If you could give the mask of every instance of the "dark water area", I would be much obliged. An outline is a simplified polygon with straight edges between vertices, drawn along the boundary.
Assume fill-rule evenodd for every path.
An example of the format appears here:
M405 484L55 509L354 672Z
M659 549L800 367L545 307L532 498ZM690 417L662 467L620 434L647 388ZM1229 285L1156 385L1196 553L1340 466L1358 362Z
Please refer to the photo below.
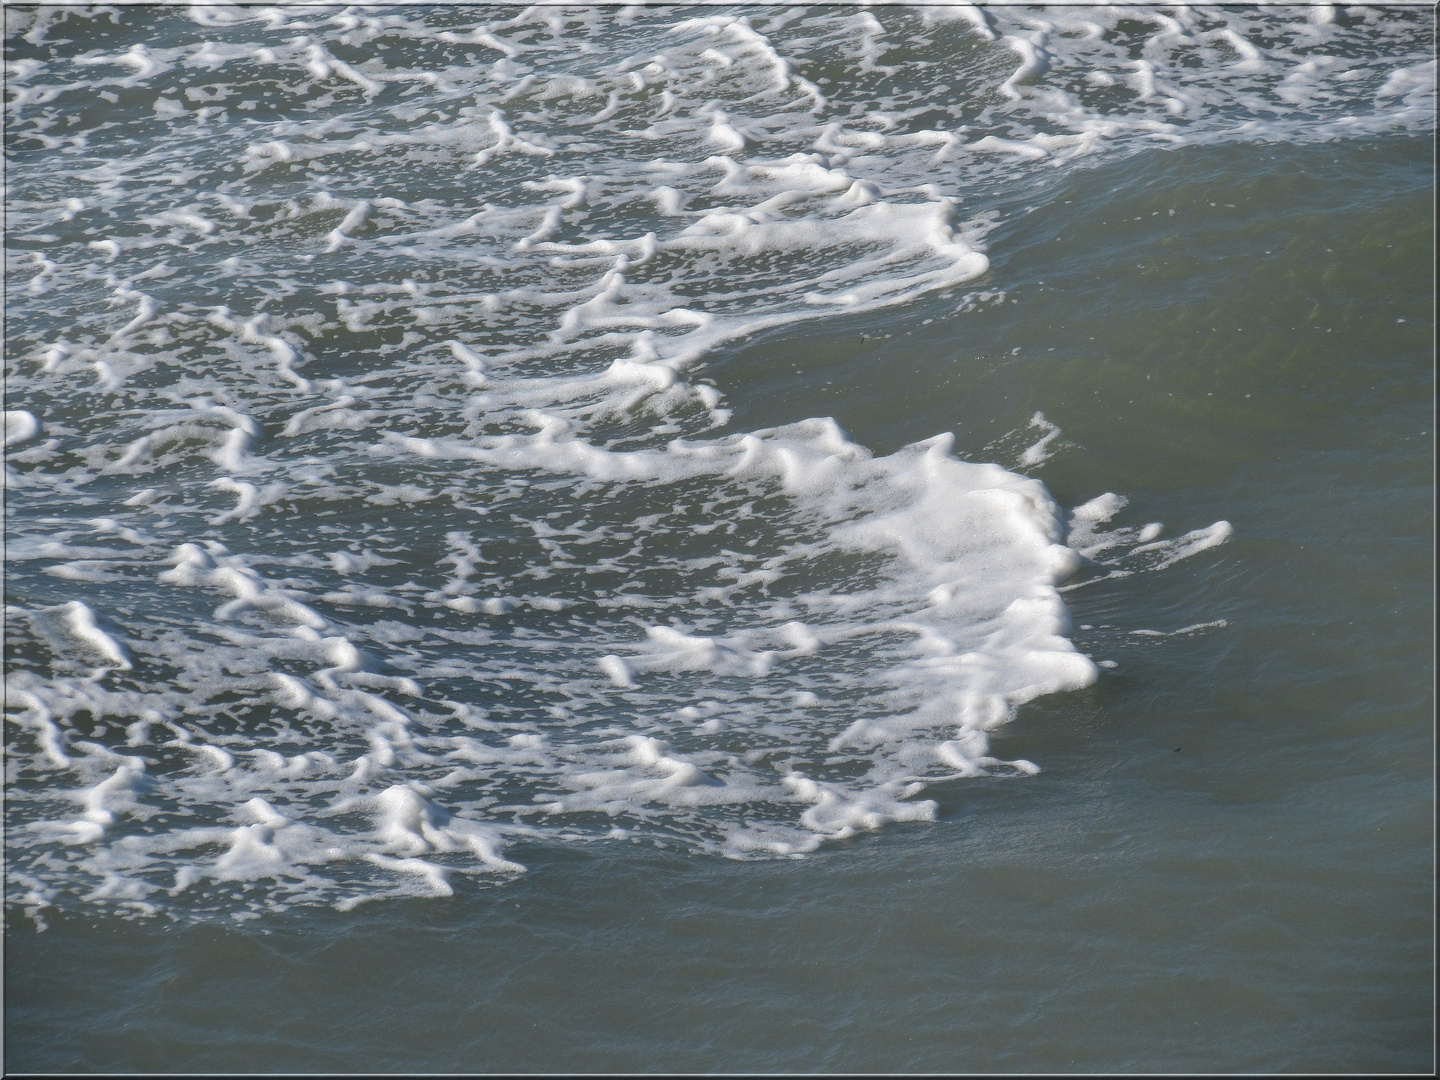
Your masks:
M13 1071L1224 1071L1427 1072L1433 1067L1434 179L1431 138L1399 135L1346 143L1244 144L1151 151L1067 174L996 226L988 274L969 288L1004 290L1005 301L958 312L955 297L763 332L724 349L704 369L725 391L738 431L828 415L877 455L952 430L957 456L1016 467L1035 411L1062 431L1034 474L1067 509L1111 491L1128 497L1119 525L1163 521L1170 535L1229 520L1228 542L1152 573L1085 581L1065 592L1078 651L1113 663L1090 688L1035 699L993 737L995 755L1038 762L1040 773L936 782L936 818L831 842L804 858L744 863L650 843L516 840L506 853L528 871L502 883L457 876L452 896L270 912L244 923L133 919L73 906L44 913L45 930L14 908L5 928L6 1067Z

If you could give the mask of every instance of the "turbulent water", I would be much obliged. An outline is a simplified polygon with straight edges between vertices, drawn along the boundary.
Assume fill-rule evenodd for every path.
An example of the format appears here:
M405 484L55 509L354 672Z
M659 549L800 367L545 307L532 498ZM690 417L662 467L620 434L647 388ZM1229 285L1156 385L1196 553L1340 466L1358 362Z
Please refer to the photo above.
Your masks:
M10 901L33 913L90 906L179 917L257 917L267 910L452 893L454 874L505 883L525 869L510 848L626 840L745 860L803 856L830 840L936 817L936 783L1045 769L1045 747L1009 760L991 740L1027 701L1093 684L1104 661L1073 644L1064 591L1127 574L1141 593L1180 559L1201 558L1233 534L1229 525L1117 524L1126 491L1062 508L1033 473L1067 444L1045 413L962 456L946 431L882 455L822 415L751 429L734 419L751 388L728 380L722 360L742 344L768 340L777 369L835 319L890 341L919 302L943 302L956 328L1018 302L990 265L994 238L1081 171L1181 147L1330 143L1432 131L1435 74L1428 12L1393 8L758 8L196 7L185 9L7 9L6 529L7 877Z

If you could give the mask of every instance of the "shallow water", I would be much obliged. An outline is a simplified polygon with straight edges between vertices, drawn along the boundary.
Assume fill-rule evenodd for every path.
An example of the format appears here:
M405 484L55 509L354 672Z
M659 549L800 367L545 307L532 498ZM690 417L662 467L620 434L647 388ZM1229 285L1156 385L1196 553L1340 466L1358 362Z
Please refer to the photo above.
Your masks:
M155 13L13 28L10 59L45 58L19 86L58 85L85 67L59 58L149 49L111 74L125 128L92 131L84 147L46 141L77 95L11 105L7 409L38 418L7 456L7 1067L56 1070L1424 1070L1432 1061L1433 198L1430 13L1199 13L1178 45L1158 20L1069 27L1062 13L991 12L988 24L843 9L672 30L683 14L537 16L492 32L551 59L505 122L551 154L504 151L489 111L525 74L448 55L485 17L439 9L207 24ZM568 123L604 110L617 57L664 52L674 70L617 99L616 122ZM1266 50L1251 67L1222 50L1225 17ZM1027 42L1040 33L1052 70L1007 83ZM157 102L251 101L258 108L183 117ZM788 85L743 29L758 30L791 65ZM659 106L674 126L642 142L632 126ZM203 40L235 44L226 64L193 61ZM443 73L436 82L362 83L394 71ZM719 221L800 188L809 200ZM807 300L827 271L849 302ZM1183 111L1147 93L1136 53ZM989 135L1046 155L972 148ZM594 248L650 230L657 247Z

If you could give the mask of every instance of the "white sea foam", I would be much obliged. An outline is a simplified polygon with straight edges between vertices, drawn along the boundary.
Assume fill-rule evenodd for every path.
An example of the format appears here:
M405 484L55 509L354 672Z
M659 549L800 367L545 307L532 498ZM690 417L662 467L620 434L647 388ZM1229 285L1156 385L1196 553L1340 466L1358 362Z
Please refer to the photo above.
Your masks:
M37 437L42 429L41 423L32 413L22 410L13 410L4 412L4 445L5 449L23 444Z
M741 433L703 365L741 337L904 304L983 276L999 198L1041 189L1058 168L1154 146L1351 136L1432 126L1434 67L1415 18L1386 11L957 7L728 10L219 7L124 13L103 47L84 43L108 9L7 10L10 239L15 250L6 418L10 567L47 600L9 607L12 780L6 849L22 903L100 902L142 911L230 912L452 892L456 874L517 874L507 844L627 837L742 858L806 853L827 840L936 815L925 788L960 777L1033 774L1037 764L994 756L990 736L1028 700L1092 683L1098 668L1071 645L1061 589L1173 564L1225 541L1227 522L1165 540L1158 525L1111 527L1125 499L1106 494L1064 516L1038 479L957 458L946 435L876 457L828 419ZM1059 429L1036 412L1015 466L1037 469L1061 447ZM1065 586L1084 559L1100 569Z

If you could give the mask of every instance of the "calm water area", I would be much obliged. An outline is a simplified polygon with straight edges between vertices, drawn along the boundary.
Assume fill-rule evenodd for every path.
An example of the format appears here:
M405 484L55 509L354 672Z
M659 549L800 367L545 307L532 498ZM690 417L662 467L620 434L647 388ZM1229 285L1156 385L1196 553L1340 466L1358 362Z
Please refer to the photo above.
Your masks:
M202 24L173 11L6 25L12 90L76 79L74 57L113 56L115 130L70 95L24 97L8 111L5 1068L10 1071L1430 1072L1434 1062L1434 118L1313 139L1305 133L1354 102L1254 105L1264 87L1195 81L1170 143L1105 130L1100 150L937 156L926 96L960 101L945 130L1032 142L1056 117L1034 95L1081 64L1059 8L940 23L909 11L847 9L753 9L748 21L826 103L761 107L768 84L686 86L688 34L772 78L742 32L672 29L713 9L659 9L624 23L518 23L490 8L340 9ZM634 118L570 127L560 89L511 100L457 76L482 24L517 47L480 58L533 64L550 41L595 42L589 115L601 111L619 56L668 50L675 126L641 143ZM813 231L689 248L704 207L755 206L802 182L752 168L829 138L814 131L842 116L880 140L809 166L846 177L752 225ZM1384 27L1343 8L1322 51L1390 71L1433 49L1433 11L1389 9ZM989 546L951 546L949 509L996 480L964 466L1000 465L1006 490L1051 497L962 521ZM985 267L949 239L915 249L903 214L953 194ZM486 154L506 139L484 111L474 145L434 131L478 100L498 102L512 135L551 152ZM187 120L172 111L241 101L287 63L293 102ZM1305 40L1290 9L1234 25L1275 55ZM1005 35L1044 34L1052 73L1004 83L1024 55ZM1078 559L1056 570L1024 553L1052 518ZM1104 23L1121 72L1156 28ZM1016 598L1065 605L1069 621L1012 624ZM354 147L390 123L427 135L384 151ZM947 431L955 440L918 473L906 448ZM529 198L532 218L454 225ZM1186 40L1217 40L1225 13L1200 13ZM1109 99L1084 106L1114 121L1152 107ZM637 162L667 156L710 173L646 173ZM659 256L596 244L649 231ZM804 297L833 270L846 304ZM186 64L203 42L250 57ZM945 667L941 638L991 681ZM1367 118L1402 105L1366 83ZM48 109L94 133L75 150ZM854 523L884 522L900 540L866 541ZM399 70L441 72L439 83L383 81ZM786 426L829 416L835 436ZM1241 131L1232 107L1277 126Z

